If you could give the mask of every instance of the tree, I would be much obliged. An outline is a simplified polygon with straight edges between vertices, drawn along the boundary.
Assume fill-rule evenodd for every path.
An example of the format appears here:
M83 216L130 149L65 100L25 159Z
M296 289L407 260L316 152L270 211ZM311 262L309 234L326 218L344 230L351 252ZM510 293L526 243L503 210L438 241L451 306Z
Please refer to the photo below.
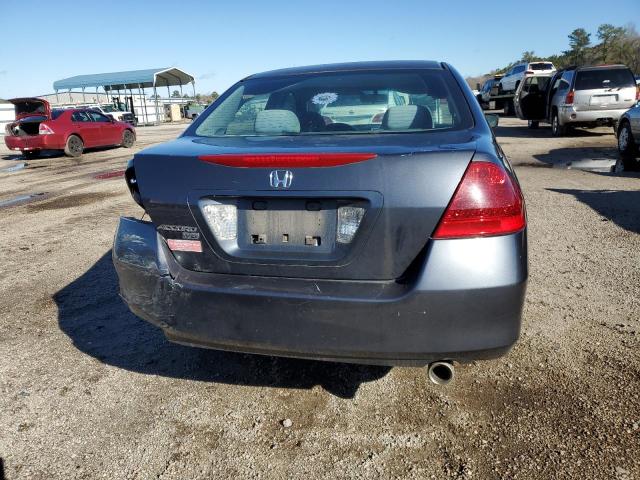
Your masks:
M219 97L219 96L218 92L214 91L213 91L210 96L212 102L218 99Z
M179 91L178 90L174 90L171 95L172 98L180 98L181 96Z
M626 33L625 28L620 27L616 27L610 24L601 24L597 31L597 37L601 42L599 46L601 60L606 63L608 55L610 52L613 43Z
M526 51L522 53L521 61L524 63L528 63L540 60L540 57L536 55L534 51Z
M636 74L640 74L640 36L634 24L630 23L622 27L617 27L610 24L601 24L596 33L599 43L590 47L590 34L581 28L574 29L569 36L570 49L558 54L542 57L537 56L534 51L523 51L521 61L508 64L501 68L497 68L484 75L470 77L466 79L471 87L475 89L476 83L482 83L485 79L506 71L518 63L544 60L552 62L558 69L567 67L573 64L581 65L592 63L625 64Z
M570 34L568 36L571 49L567 53L576 65L582 65L585 61L585 51L590 43L590 35L584 28L577 28Z

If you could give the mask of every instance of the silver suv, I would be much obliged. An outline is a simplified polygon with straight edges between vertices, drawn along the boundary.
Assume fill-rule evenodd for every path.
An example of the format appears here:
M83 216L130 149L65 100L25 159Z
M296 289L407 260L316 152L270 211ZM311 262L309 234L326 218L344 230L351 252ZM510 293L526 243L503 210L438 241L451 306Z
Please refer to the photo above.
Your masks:
M527 77L515 94L514 104L518 118L530 120L530 126L536 127L539 121L547 121L551 124L553 136L563 136L569 126L582 127L593 127L605 125L616 127L618 120L623 113L634 105L638 97L638 93L632 72L624 65L603 66L571 68L559 71L547 82L538 77ZM534 83L544 85L544 89L534 88Z

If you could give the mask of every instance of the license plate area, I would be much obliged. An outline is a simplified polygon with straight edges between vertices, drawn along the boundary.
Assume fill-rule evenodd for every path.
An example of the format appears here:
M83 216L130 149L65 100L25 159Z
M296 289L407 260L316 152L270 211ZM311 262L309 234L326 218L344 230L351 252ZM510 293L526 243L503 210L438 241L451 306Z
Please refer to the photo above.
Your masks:
M238 198L238 247L242 250L249 252L297 253L313 255L330 253L334 251L336 243L336 233L338 200L322 198L306 199L302 198L286 199L264 197L266 198Z
M203 257L213 254L219 259L232 263L299 266L342 266L348 264L364 248L373 227L382 210L383 196L377 191L288 191L285 196L281 191L241 191L196 189L189 192L189 207L202 235L204 248ZM217 237L204 215L203 209L207 201L237 207L237 218L233 216L234 225L237 225L237 235L228 235L223 239ZM338 241L338 213L343 206L358 207L365 211L357 232L350 242ZM274 235L289 234L288 242L283 242L281 238ZM256 238L257 244L251 235L259 235L266 232L266 238ZM320 237L319 245L315 245L314 236ZM316 211L313 202L319 202L320 208ZM266 200L266 206L254 203ZM282 227L290 227L290 232L282 231ZM291 216L293 220L285 220L285 216ZM265 231L259 231L258 227L264 227ZM304 244L309 236L309 244Z
M590 102L591 105L605 105L613 103L617 103L617 95L595 95L591 97Z

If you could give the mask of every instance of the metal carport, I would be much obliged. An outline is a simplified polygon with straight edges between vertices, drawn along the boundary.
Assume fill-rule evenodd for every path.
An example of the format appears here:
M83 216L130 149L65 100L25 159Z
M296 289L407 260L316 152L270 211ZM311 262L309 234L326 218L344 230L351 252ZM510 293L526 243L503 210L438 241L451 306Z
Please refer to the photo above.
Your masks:
M191 83L195 98L195 80L193 76L175 67L161 68L116 72L75 76L53 82L53 87L57 95L58 91L65 90L82 89L84 99L85 89L95 87L97 93L101 86L107 95L116 91L120 94L120 90L128 91L133 96L132 89L137 89L140 95L145 99L144 89L153 87L156 115L157 120L158 102L157 87L166 86L169 98L170 94L169 86L179 86L182 97L182 86ZM146 100L143 112L146 120Z

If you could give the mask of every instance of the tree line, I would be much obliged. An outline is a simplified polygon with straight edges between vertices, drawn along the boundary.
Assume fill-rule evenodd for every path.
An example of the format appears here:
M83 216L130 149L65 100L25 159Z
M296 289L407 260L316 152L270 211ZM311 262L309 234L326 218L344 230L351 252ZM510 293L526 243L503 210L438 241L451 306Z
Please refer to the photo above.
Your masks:
M218 92L215 91L209 94L196 93L195 96L191 96L188 94L181 94L179 90L174 90L171 94L171 98L175 98L192 99L196 102L199 103L209 104L215 101L219 96ZM156 94L148 97L152 99L158 98L158 99L162 98L160 94Z
M193 97L185 93L182 96L178 90L174 90L171 95L172 98L178 98L193 99L199 103L207 103L209 104L216 100L220 95L215 91L209 94L205 94L197 93Z
M583 28L576 28L568 36L569 48L561 53L542 58L533 51L524 51L520 59L503 67L495 69L484 75L473 77L468 77L467 81L472 88L476 88L476 83L481 83L497 74L505 73L516 64L537 61L551 61L558 69L574 65L578 66L604 64L625 64L636 74L640 74L640 35L632 24L620 28L610 24L601 24L594 34L588 32Z

